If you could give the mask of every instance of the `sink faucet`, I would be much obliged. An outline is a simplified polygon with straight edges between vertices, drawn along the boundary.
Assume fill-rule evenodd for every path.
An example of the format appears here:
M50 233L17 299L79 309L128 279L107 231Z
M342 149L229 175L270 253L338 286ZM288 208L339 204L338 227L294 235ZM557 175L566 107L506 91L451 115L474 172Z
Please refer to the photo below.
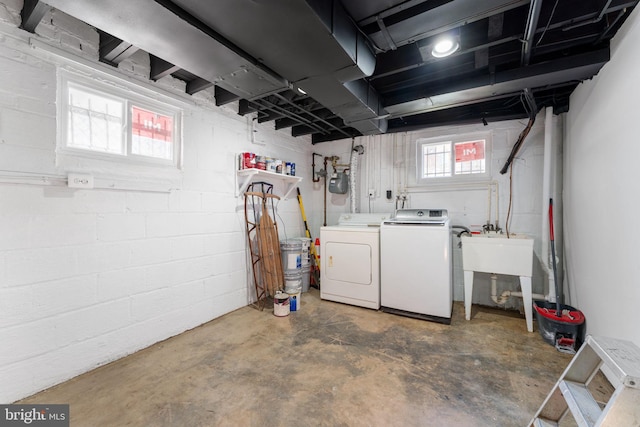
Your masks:
M497 233L501 233L502 229L498 226L497 221L496 222L495 227L494 224L493 224L488 223L483 225L482 228L484 233L493 232Z

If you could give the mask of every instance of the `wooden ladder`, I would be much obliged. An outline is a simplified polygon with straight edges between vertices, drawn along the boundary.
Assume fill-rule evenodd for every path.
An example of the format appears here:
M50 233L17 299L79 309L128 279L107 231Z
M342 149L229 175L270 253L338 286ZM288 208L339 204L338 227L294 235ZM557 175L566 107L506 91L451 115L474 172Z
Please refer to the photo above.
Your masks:
M640 349L631 342L603 337L594 337L589 335L559 379L528 426L541 427L557 426L569 411L579 426L623 426L627 427L640 426ZM616 389L603 408L594 398L587 386L601 368Z

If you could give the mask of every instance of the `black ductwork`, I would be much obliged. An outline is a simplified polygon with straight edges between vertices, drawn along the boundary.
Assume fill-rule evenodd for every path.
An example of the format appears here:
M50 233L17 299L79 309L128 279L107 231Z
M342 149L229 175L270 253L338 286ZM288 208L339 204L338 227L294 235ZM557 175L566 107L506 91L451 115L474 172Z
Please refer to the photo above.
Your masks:
M247 100L255 100L297 86L363 134L384 132L387 123L381 117L385 114L375 90L362 79L371 75L375 68L375 56L365 38L339 1L297 0L264 3L250 0L219 0L213 3L191 0L139 0L124 2L117 0L82 2L74 0L46 0L47 4L99 28L107 28L110 34Z
M166 61L182 68L231 92L248 99L256 98L288 88L289 83L245 52L233 45L229 40L175 6L170 10L158 2L151 0L122 1L112 0L85 2L74 0L45 0L49 5L100 29L108 28L110 34Z
M371 75L375 68L375 55L356 25L348 15L339 1L328 2L320 0L307 0L308 4L313 8L321 22L334 38L340 48L347 52L353 62L352 66L345 67L323 76L315 76L301 80L295 83L311 96L344 120L346 124L360 131L363 135L384 133L387 129L386 113L376 90L363 78Z
M364 36L338 0L291 0L264 4L250 0L229 0L217 1L215 9L195 0L175 0L179 5L205 20L207 24L226 35L245 51L261 60L264 64L290 82L294 88L299 88L363 134L381 133L386 130L385 112L376 91L364 79L374 73L376 62L375 55Z

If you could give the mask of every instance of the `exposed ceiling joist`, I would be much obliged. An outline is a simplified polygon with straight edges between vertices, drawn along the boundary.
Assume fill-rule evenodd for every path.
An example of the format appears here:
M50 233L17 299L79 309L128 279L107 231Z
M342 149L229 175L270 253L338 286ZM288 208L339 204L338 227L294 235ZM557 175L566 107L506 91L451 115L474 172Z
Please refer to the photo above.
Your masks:
M207 80L200 78L195 78L187 83L186 93L192 95L198 92L206 89L213 86L213 83Z
M522 91L527 88L538 88L563 82L578 82L589 78L598 72L601 67L609 60L609 48L521 68L497 73L493 75L481 75L463 80L450 85L432 90L427 87L406 90L403 94L391 99L386 107L392 118L414 114L482 101Z
M151 66L150 75L150 79L155 81L172 74L180 70L180 67L170 63L154 55L150 55L150 68Z
M37 0L24 0L24 5L21 14L22 21L20 28L32 33L34 33L36 28L44 16L51 8L50 6Z
M100 61L113 65L117 65L132 55L139 50L139 48L114 36L103 31L99 31L100 37L99 51Z

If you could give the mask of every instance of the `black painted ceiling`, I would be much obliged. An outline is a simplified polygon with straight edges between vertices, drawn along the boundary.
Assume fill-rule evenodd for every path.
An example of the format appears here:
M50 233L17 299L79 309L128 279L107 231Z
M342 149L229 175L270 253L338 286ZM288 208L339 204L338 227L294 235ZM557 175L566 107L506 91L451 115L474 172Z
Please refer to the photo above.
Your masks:
M570 94L580 82L593 77L609 59L609 42L639 0L298 0L128 0L79 1L75 0L25 0L22 28L33 32L48 9L54 7L97 28L100 35L100 60L115 66L140 48L151 55L151 79L156 80L170 74L187 82L186 91L191 94L213 86L218 106L238 101L238 114L253 114L259 122L274 122L276 129L289 129L294 136L311 135L314 143L367 134L389 133L435 126L487 122L528 117L545 107L553 107L556 113L568 111ZM450 57L437 59L430 55L433 42L444 33L456 36L462 48Z

